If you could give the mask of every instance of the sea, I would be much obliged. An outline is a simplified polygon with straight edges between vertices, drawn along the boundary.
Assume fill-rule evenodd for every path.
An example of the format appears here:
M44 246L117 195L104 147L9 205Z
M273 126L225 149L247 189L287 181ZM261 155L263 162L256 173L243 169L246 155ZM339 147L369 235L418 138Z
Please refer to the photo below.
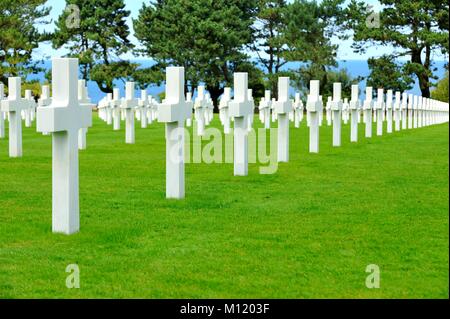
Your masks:
M346 69L351 76L355 78L359 76L366 77L369 75L369 68L366 60L344 60L338 61L338 65L335 69L337 70ZM93 103L97 104L106 94L100 91L96 82L88 81L87 83L89 96ZM434 73L439 79L443 77L446 69L444 67L447 61L435 61L433 64ZM146 89L149 94L157 98L160 93L164 92L165 88L164 84L160 85L152 85ZM44 84L45 80L45 72L34 74L28 76L28 80L37 80ZM131 61L140 64L140 68L146 68L153 65L155 61L149 60L141 60L143 59ZM115 87L119 88L122 96L125 94L125 82L121 80L116 80L114 83ZM51 60L39 62L39 66L46 70L51 69ZM417 79L414 86L409 92L417 95L421 94ZM288 63L285 68L295 69L299 67L299 63ZM364 95L365 80L360 82L361 94L360 98L363 99ZM136 90L136 96L140 97L140 90ZM290 94L294 95L295 91L292 88Z

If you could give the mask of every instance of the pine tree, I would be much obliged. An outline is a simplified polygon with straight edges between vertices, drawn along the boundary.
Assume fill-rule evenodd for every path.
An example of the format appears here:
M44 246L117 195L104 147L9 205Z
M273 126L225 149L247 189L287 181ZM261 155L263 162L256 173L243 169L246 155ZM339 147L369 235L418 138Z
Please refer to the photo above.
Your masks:
M407 75L402 71L402 67L397 63L394 60L391 56L385 55L378 58L368 58L368 65L371 72L367 80L367 85L376 88L383 88L386 90L390 90L397 91L401 92L406 91L411 89L414 82L411 76Z
M37 66L36 62L32 62L32 53L38 46L41 41L45 40L45 34L40 33L37 28L38 25L48 23L45 18L49 13L49 8L44 6L46 0L0 0L0 81L6 85L8 76L20 76L24 78L29 74L40 70Z
M67 8L73 8L74 5L79 11L79 21L72 21L78 17L73 15L76 10L66 10L61 14L56 23L56 30L53 35L53 47L58 49L63 47L69 50L69 56L78 58L83 79L96 81L99 89L106 93L112 92L114 79L131 78L138 65L120 59L121 55L130 51L134 47L128 38L130 32L126 20L131 12L125 10L124 0L66 0Z
M156 61L156 65L148 70L139 72L144 80L163 79L165 67L171 65L184 66L186 74L186 89L190 86L192 91L199 83L205 83L215 105L225 86L233 85L233 72L245 70L250 72L250 80L257 84L259 73L249 60L244 48L250 44L252 40L251 27L256 6L254 1L224 0L166 0L153 2L148 5L144 5L140 10L138 18L133 21L136 38L140 41L141 47L137 50L141 55ZM146 78L143 72L147 72Z
M254 31L254 39L251 48L257 55L258 59L258 65L265 71L268 88L272 91L272 95L276 98L278 77L288 73L282 71L282 67L288 62L285 58L286 46L286 39L283 33L286 25L285 16L287 5L285 0L259 0L257 10L256 22L253 27Z
M334 36L344 39L348 36L344 34L345 29L342 23L344 16L343 0L324 0L319 3L315 1L303 0L296 0L288 5L285 14L285 19L286 25L283 32L287 48L284 54L287 61L298 62L302 63L295 72L294 82L299 89L303 90L309 86L309 81L312 79L320 80L320 88L321 92L328 87L328 72L337 66L336 58L338 46L331 43L331 38Z
M433 74L432 55L438 52L448 56L449 44L449 26L448 22L449 16L449 5L447 1L429 0L379 0L383 8L379 14L372 12L366 3L352 0L348 8L349 26L354 32L355 48L356 52L365 52L368 46L378 45L394 47L395 52L390 55L393 59L400 57L408 57L409 61L403 65L402 70L405 75L415 74L418 80L423 97L430 97L430 88L433 84L431 80L435 78Z

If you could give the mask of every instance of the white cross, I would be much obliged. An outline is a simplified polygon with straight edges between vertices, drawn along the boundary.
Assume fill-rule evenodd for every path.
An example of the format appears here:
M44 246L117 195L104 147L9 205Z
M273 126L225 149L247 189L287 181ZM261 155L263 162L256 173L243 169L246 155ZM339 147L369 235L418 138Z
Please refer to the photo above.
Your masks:
M333 83L333 99L331 103L331 109L333 113L333 147L341 147L341 126L342 106L342 101L341 97L342 85L341 83Z
M414 100L414 96L413 94L409 94L408 97L408 102L407 107L408 113L407 111L408 121L407 119L408 127L406 128L411 129L413 128L413 110Z
M378 88L377 95L377 100L375 105L376 115L377 121L376 119L377 125L377 136L382 136L383 134L383 111L385 103L384 100L384 89L380 88Z
M113 111L111 107L110 106L113 99L113 93L107 93L106 97L104 99L104 103L103 101L104 107L104 108L106 111L106 121L107 125L111 125L113 122Z
M139 106L140 107L136 110L141 113L140 114L141 128L146 128L148 121L147 123L148 118L147 116L147 112L149 105L148 94L146 90L141 90L141 96L138 102Z
M393 109L392 111L393 103L393 92L392 90L388 90L387 92L386 99L386 108L387 128L387 133L392 133L393 129Z
M83 106L78 102L77 89L78 59L56 58L52 60L52 78L53 96L51 106L38 107L37 114L37 132L52 132L52 226L53 232L58 232L66 234L71 234L79 231L79 193L78 134L80 128L86 128L92 125L92 110L90 106Z
M52 100L50 96L50 87L47 85L43 85L40 99L38 101L38 107L43 107L48 106L51 104ZM43 135L50 135L50 133L48 132L43 132Z
M408 94L405 92L403 92L402 97L401 109L401 113L402 129L407 129L407 110L408 98Z
M289 77L278 77L278 99L274 106L274 110L278 115L278 162L288 162L289 160L289 113L292 112L292 102L289 98Z
M5 136L5 120L3 111L1 109L1 102L4 98L4 86L1 82L0 85L0 138L4 138Z
M25 114L25 126L27 127L31 127L32 118L32 114L34 109L36 106L36 104L33 96L32 95L32 91L30 90L25 90L25 100L28 101L29 105L27 109L23 110Z
M248 116L248 123L247 130L250 132L252 130L254 118L254 112L255 106L253 96L253 91L252 89L248 89L248 95L247 93L248 99L251 102L252 110Z
M307 103L306 108L309 115L310 140L309 143L309 151L312 153L319 153L319 113L322 112L323 107L322 100L320 97L319 92L320 82L317 80L310 80L310 93L307 98Z
M418 122L417 127L419 127L419 128L423 126L423 101L424 99L421 95L419 98L417 111L418 113Z
M271 107L272 116L271 118L272 122L278 121L277 120L277 114L274 110L274 106L276 102L276 98L272 98L271 101L270 107Z
M190 115L186 120L186 126L188 123L192 123L192 111L194 104L194 102L192 100L192 94L191 92L187 92L186 95L186 107L189 108Z
M9 157L22 157L22 132L21 111L29 108L29 102L21 97L21 77L9 77L8 80L8 84L9 94L7 99L1 101L1 108L3 112L9 112Z
M194 105L194 104L192 100L192 92L187 92L186 95L186 102L190 108L192 113L192 109ZM187 119L186 120L186 125L187 127L191 127L192 125L192 119L191 117Z
M157 120L158 118L158 110L159 104L157 100L153 98L151 99L152 111L152 116L153 120ZM192 111L193 103L190 111L192 114ZM192 118L189 118L190 121L192 121ZM192 95L190 100L191 102L192 100Z
M92 109L95 105L91 103L91 101L89 97L88 97L86 84L85 80L78 80L78 97L79 103L80 105L89 107ZM80 150L85 150L87 146L86 137L88 129L87 127L82 127L79 131L78 139L79 147Z
M106 121L106 110L107 104L106 97L105 95L98 103L98 115L101 120Z
M126 82L126 91L125 98L126 99L122 100L121 108L125 110L126 132L126 144L135 144L135 138L134 115L134 110L138 105L138 101L135 97L135 82Z
M423 126L428 126L428 103L427 98L423 98Z
M270 114L272 106L271 97L271 91L269 90L265 90L265 97L261 98L259 107L260 117L261 122L264 124L265 129L269 129L270 127Z
M395 131L400 131L401 113L401 92L397 91L398 92L395 92L394 111L394 117L395 127Z
M372 111L374 103L373 104L372 96L373 90L372 92L372 87L366 87L366 94L364 102L363 107L365 118L365 137L367 138L371 138L372 136Z
M247 126L248 122L247 118L253 110L253 103L248 98L248 73L240 72L234 74L234 96L233 100L229 102L229 116L234 118L234 176L244 176L248 175L248 133Z
M222 125L223 123L224 129L224 133L229 135L230 131L230 123L229 110L228 105L231 100L231 88L229 87L224 87L224 92L220 100L219 107L219 115Z
M342 110L342 114L343 122L345 125L348 123L349 115L349 103L348 98L344 98L343 106Z
M302 121L303 117L303 111L304 106L302 101L300 97L300 93L296 91L295 98L293 105L295 111L294 116L294 122L295 128L299 128L300 126L300 122Z
M359 90L359 86L357 85L352 85L351 90L351 99L349 105L350 110L351 114L351 134L350 138L351 142L357 142L358 138L358 124L360 116L359 109L360 109Z
M323 122L323 96L321 95L319 95L320 106L319 117L319 127L321 127Z
M332 125L332 112L331 105L333 101L333 97L331 96L329 96L327 100L326 107L325 106L326 113L326 117L327 125L330 126Z
M191 117L192 107L190 103L186 103L184 94L185 80L185 71L184 67L168 67L166 70L166 100L158 106L158 121L166 124L166 197L169 198L180 199L185 197L184 140L184 126L185 120Z
M414 95L413 106L413 128L417 128L418 124L418 98L420 98L416 95Z
M205 124L208 125L209 125L213 118L213 113L214 105L209 93L206 93L205 96L206 103L205 116Z
M205 116L207 102L205 96L205 87L203 86L198 86L197 92L197 96L195 100L194 106L195 118L197 125L197 135L199 136L203 136L205 128L206 114Z
M44 107L50 105L52 100L51 101L50 92L50 87L47 85L43 85L42 88L42 93L40 98L38 101L38 106Z
M120 124L121 120L120 115L120 106L121 104L120 91L118 88L114 88L113 91L113 97L111 101L109 103L109 107L111 108L113 123L113 130L116 131L120 130Z

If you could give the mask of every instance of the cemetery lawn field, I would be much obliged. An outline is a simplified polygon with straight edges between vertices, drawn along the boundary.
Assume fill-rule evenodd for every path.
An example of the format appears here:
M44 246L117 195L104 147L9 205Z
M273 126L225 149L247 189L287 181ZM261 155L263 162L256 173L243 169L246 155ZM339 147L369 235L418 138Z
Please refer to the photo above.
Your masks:
M35 133L35 126L23 129L23 159L8 158L8 139L0 139L0 298L449 298L449 129L447 124L397 132L379 137L374 133L372 140L364 138L364 125L359 124L359 143L349 143L349 125L343 125L342 148L332 148L332 128L325 125L320 128L320 154L308 154L308 131L303 121L301 129L290 128L290 162L280 164L276 173L271 175L259 175L260 164L250 164L248 177L233 177L233 164L186 164L186 200L165 200L165 144L163 124L153 124L142 130L136 121L136 145L126 145L123 121L121 131L115 132L95 115L94 124L87 136L88 149L80 152L80 200L81 232L71 236L51 234L51 137ZM380 266L380 289L367 289L366 284L366 267L371 264ZM76 263L80 270L80 289L66 288L66 266ZM212 126L221 127L216 116ZM256 115L254 124L261 126Z

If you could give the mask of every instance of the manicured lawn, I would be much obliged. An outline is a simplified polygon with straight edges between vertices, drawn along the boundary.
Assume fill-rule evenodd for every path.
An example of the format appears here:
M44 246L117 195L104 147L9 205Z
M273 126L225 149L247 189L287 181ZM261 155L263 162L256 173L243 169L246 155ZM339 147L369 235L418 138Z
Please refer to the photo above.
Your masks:
M291 162L281 164L274 175L259 175L259 164L250 164L248 177L234 177L232 164L190 164L186 166L186 200L165 200L165 145L163 124L154 124L146 129L136 128L136 145L124 144L124 130L116 132L96 118L88 134L88 149L80 152L80 194L81 232L73 236L56 235L51 233L51 137L38 134L34 128L24 128L24 156L20 159L8 159L8 140L0 139L0 297L5 298L267 298L448 298L449 294L449 157L448 124L398 132L378 137L368 140L363 137L364 127L360 124L360 141L354 145L349 142L349 125L343 125L343 144L341 148L331 148L331 127L321 127L320 154L308 154L308 132L303 122L300 129L291 128ZM66 289L66 265L75 263L80 267L81 289ZM381 272L381 289L368 289L365 285L368 264L378 264ZM213 125L219 126L217 117Z

